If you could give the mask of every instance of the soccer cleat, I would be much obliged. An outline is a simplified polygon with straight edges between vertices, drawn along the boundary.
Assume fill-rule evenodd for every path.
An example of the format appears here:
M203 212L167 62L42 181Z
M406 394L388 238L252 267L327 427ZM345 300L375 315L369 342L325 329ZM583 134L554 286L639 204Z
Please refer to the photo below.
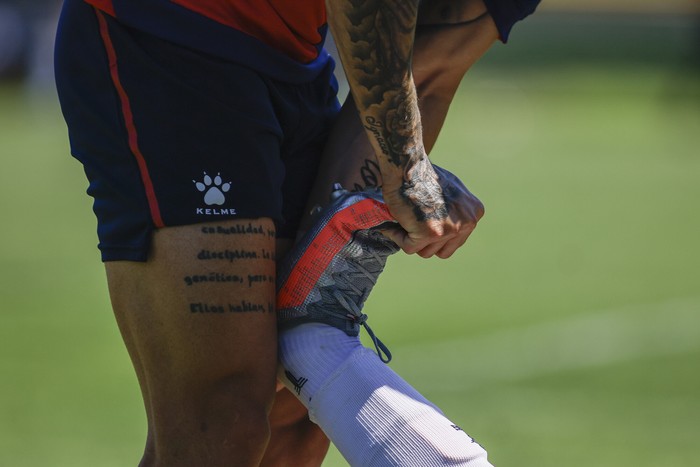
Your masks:
M277 313L279 329L287 329L306 323L322 323L338 328L350 336L358 336L361 325L367 330L381 359L385 362L391 361L391 354L366 323L367 317L362 311L364 303L384 268L388 256L398 251L398 246L383 235L378 229L397 224L389 212L378 188L357 192L348 192L335 184L331 205L318 213L319 217L314 225L282 260L278 267Z

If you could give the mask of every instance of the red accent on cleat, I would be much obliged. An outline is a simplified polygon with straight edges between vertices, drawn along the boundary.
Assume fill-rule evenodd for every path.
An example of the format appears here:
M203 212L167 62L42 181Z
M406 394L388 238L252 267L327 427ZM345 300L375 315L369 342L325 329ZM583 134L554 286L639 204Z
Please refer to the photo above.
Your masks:
M385 204L374 199L368 198L337 212L328 222L313 240L302 256L277 294L277 309L286 309L302 305L304 301L338 252L347 245L354 231L370 229L389 221L394 221Z

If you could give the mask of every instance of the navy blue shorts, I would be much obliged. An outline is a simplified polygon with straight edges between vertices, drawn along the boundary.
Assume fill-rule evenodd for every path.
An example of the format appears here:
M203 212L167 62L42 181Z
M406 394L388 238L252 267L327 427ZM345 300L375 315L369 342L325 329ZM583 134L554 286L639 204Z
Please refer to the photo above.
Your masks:
M276 222L278 237L292 238L303 213L327 134L339 109L332 62L311 82L304 84L283 83L259 74L244 66L202 54L127 27L78 0L65 1L56 42L56 79L62 110L68 126L72 154L83 164L89 183L88 194L94 198L94 209L98 222L99 247L104 261L121 260L146 261L152 232L156 228L225 220L270 217Z

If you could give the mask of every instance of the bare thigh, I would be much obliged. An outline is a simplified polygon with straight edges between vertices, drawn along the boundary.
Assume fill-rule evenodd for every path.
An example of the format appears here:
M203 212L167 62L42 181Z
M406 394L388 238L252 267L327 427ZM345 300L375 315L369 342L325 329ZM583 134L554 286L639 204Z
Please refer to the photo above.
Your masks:
M276 327L274 308L275 284L275 236L273 223L269 218L164 228L154 233L151 256L147 262L107 262L106 266L110 293L115 314L138 375L149 420L149 441L142 465L192 466L225 465L257 465L262 457L269 435L268 417L275 391Z

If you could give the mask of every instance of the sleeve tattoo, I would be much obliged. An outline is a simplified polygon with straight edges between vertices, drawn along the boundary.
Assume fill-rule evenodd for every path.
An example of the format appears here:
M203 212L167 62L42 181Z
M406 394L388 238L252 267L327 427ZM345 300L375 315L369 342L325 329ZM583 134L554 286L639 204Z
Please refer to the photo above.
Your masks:
M328 0L329 20L362 122L377 156L377 162L381 172L385 188L394 187L401 199L410 206L418 220L446 217L447 213L439 184L425 152L422 140L422 129L416 91L411 72L413 43L419 0Z

